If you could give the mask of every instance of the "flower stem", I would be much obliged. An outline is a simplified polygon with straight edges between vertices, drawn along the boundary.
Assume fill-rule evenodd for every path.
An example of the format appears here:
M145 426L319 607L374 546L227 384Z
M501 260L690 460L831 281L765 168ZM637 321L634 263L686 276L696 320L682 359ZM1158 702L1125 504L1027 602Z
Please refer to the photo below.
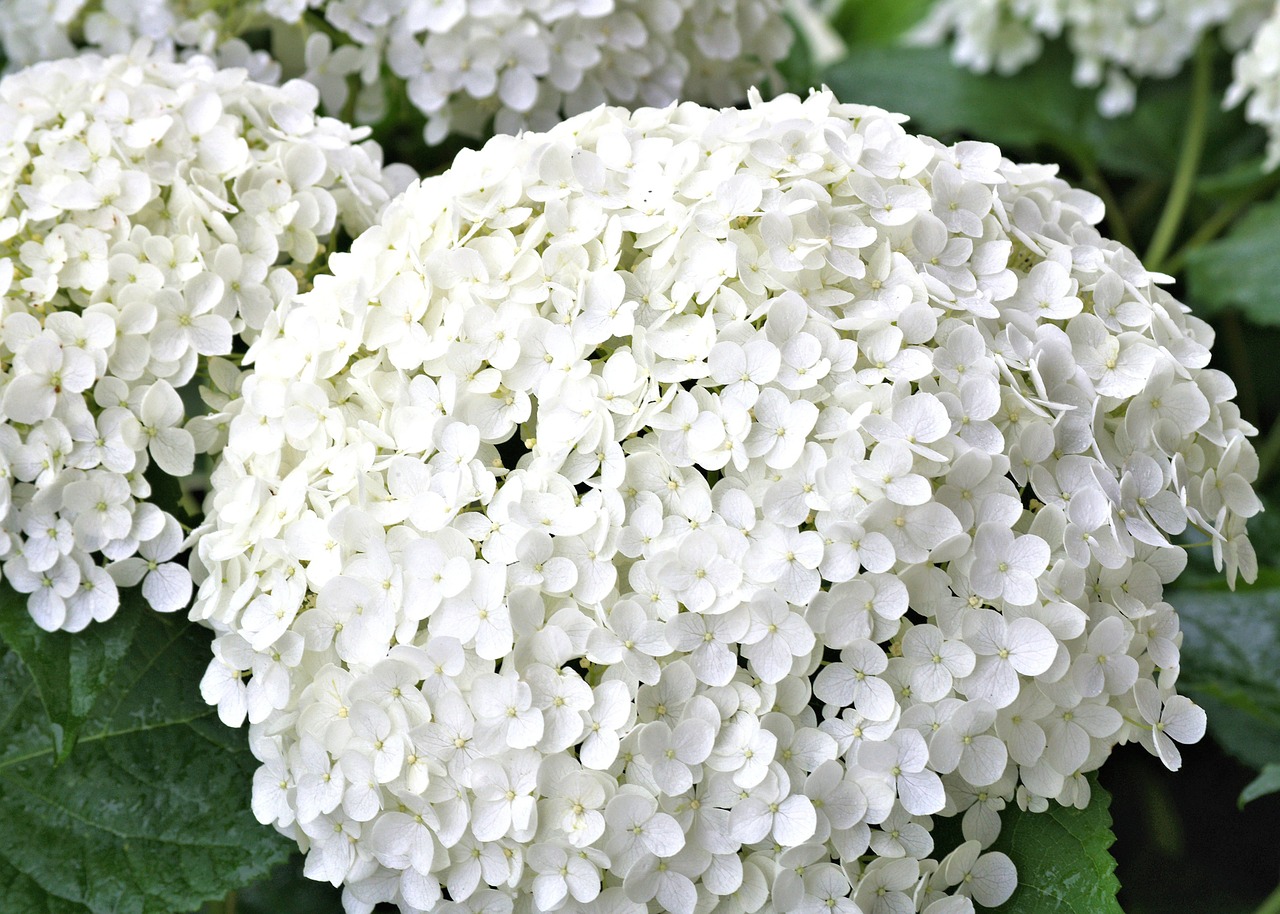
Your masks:
M1136 248L1135 240L1121 207L1111 187L1094 162L1081 159L1078 164L1087 186L1101 198L1105 207L1107 221L1116 240L1132 250Z
M1172 186L1143 264L1149 271L1160 272L1165 258L1169 254L1191 197L1207 136L1207 125L1212 84L1212 69L1213 47L1206 38L1197 49L1194 63L1193 92L1184 141L1177 164Z
M1277 458L1280 458L1280 420L1273 423L1269 432L1257 450L1259 469L1256 485L1260 488L1275 468Z
M1238 393L1237 400L1242 415L1250 422L1258 423L1258 398L1252 382L1253 376L1249 351L1244 325L1239 313L1233 309L1227 309L1221 316L1219 322L1222 339L1227 351L1231 377L1237 380Z
M1123 721L1137 728L1147 731L1151 731L1153 728L1151 724L1136 720L1130 718L1122 715Z

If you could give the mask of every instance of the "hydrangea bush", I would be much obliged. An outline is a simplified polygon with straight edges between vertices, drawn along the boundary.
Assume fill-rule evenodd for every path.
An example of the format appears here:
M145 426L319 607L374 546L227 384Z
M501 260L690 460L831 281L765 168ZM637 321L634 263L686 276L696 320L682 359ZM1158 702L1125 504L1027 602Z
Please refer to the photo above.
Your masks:
M403 91L426 119L425 138L434 145L451 133L480 137L527 128L547 129L565 117L605 103L662 105L680 98L719 105L741 102L752 85L777 84L775 65L786 55L793 34L782 14L782 0L561 0L557 2L422 0L253 0L243 3L109 0L60 2L50 16L48 0L0 0L0 47L14 65L71 54L78 44L123 51L137 35L269 70L270 60L235 37L248 30L300 26L300 32L283 32L287 46L276 50L304 67L303 77L319 86L328 112L353 111L358 121L372 123L386 115L388 95ZM305 38L305 50L290 45Z
M1173 538L1198 527L1230 580L1257 572L1243 523L1261 507L1250 486L1259 468L1228 377L1208 366L1212 334L1125 247L1098 234L1102 204L1041 165L1015 165L988 143L943 144L904 132L901 117L818 93L718 111L687 104L663 109L595 109L542 134L499 137L403 194L307 294L280 304L253 345L198 542L196 617L218 631L201 692L231 727L250 721L256 815L298 841L310 876L343 885L348 912L389 900L405 911L962 912L1003 902L1017 883L1010 858L991 850L1006 806L1087 805L1089 780L1117 744L1138 740L1172 769L1205 728L1204 712L1176 692L1181 634L1163 591L1187 562ZM936 816L960 816L964 842L944 856L934 850Z
M184 563L171 561L183 548L184 533L174 516L152 503L148 467L173 478L192 474L196 455L218 449L239 373L228 359L236 340L252 341L278 305L306 286L341 233L362 231L407 178L395 170L383 173L378 146L360 142L365 133L316 115L317 91L302 81L274 87L249 81L243 70L216 70L206 58L180 63L150 57L141 45L135 53L107 58L91 55L34 66L0 81L0 455L0 577L28 597L27 606L40 628L76 630L111 616L119 605L117 587L140 584L149 605L164 612L187 608L193 588ZM196 378L211 383L201 407L192 385Z

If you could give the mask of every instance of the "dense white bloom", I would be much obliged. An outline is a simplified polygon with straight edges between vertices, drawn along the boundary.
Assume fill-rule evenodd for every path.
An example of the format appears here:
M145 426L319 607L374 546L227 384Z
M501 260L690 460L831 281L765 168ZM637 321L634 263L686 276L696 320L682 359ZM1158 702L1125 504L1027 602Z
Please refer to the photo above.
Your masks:
M564 118L603 103L665 105L679 98L719 105L742 102L749 87L777 84L776 64L786 56L793 35L781 0L491 0L378 0L248 0L234 4L182 3L172 0L0 0L0 50L15 65L70 55L78 44L113 53L127 50L134 38L144 37L188 53L216 54L224 65L250 65L257 76L281 69L264 51L253 52L236 36L250 29L272 29L279 59L303 62L302 77L317 86L327 112L353 112L358 123L374 123L386 113L392 92L403 92L426 120L426 142L437 143L450 133L474 136L549 128Z
M545 133L499 138L403 194L308 293L281 305L253 345L198 547L200 592L193 615L219 632L204 691L227 721L247 720L263 766L257 809L309 849L308 873L346 886L350 911L388 900L408 911L477 909L511 892L532 911L760 909L957 912L1003 902L1017 881L1006 857L988 853L1006 804L1074 803L1116 743L1140 740L1169 764L1204 721L1173 689L1178 663L1177 617L1161 596L1186 559L1166 538L1193 522L1224 545L1242 537L1258 464L1221 374L1207 367L1211 334L1120 245L1097 234L1102 205L1041 166L1018 166L980 143L949 147L904 133L898 117L818 93L735 108L595 109ZM931 816L962 814L968 844L934 861Z
M240 374L229 361L235 337L252 341L279 302L303 288L341 229L354 234L370 223L393 189L380 169L380 151L349 126L315 116L316 92L304 82L273 87L249 81L244 70L217 70L205 59L175 64L140 47L127 56L77 58L33 66L0 81L0 339L0 468L0 574L23 593L42 628L75 630L112 615L119 604L115 586L141 585L145 601L162 612L186 608L193 586L186 567L170 560L183 550L180 524L148 503L154 473L189 477L198 454L217 450ZM212 416L183 424L198 381L213 381L204 394ZM300 252L295 242L303 231L315 241ZM283 634L286 624L255 648L266 647Z
M1224 103L1227 107L1233 107L1245 99L1245 117L1251 122L1264 126L1268 130L1267 167L1273 169L1280 164L1280 4L1271 10L1267 18L1253 33L1247 48L1237 53L1234 59L1234 79L1227 92Z
M280 67L264 52L251 50L243 41L222 34L220 18L213 12L214 2L175 3L171 0L0 0L0 52L10 69L19 69L41 61L73 56L83 47L107 55L127 52L140 38L169 49L179 45L193 52L216 56L222 65L247 67L255 78L275 81ZM244 4L236 4L244 16ZM276 4L263 0L267 8Z
M1274 0L1168 0L1158 3L1134 0L940 0L914 34L916 39L930 44L950 40L955 63L982 72L1013 73L1040 56L1045 42L1063 35L1075 59L1073 79L1080 86L1100 86L1099 107L1106 115L1122 114L1133 108L1136 78L1171 76L1180 71L1204 36L1217 28L1230 47L1245 45ZM1237 64L1244 74L1259 73L1257 61ZM1254 42L1260 53L1275 45L1273 38ZM1275 72L1273 52L1261 68ZM1238 75L1241 82L1249 81L1249 75Z

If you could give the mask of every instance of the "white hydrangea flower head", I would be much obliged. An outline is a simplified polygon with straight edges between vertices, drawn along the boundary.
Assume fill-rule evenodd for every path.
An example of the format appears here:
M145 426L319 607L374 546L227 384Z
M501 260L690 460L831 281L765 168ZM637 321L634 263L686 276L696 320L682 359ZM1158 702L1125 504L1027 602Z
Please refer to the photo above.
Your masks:
M140 38L165 51L181 50L185 56L200 54L214 57L222 67L245 67L256 81L279 82L280 68L267 52L252 49L234 33L241 24L256 23L256 4L239 3L234 0L0 0L0 58L9 72L43 61L73 56L84 48L106 55L127 53Z
M149 502L148 466L176 478L192 474L196 454L218 448L240 372L227 359L236 338L252 341L277 306L309 281L342 230L353 236L371 223L394 190L397 171L382 172L379 148L361 141L367 132L316 115L316 90L300 80L277 88L249 81L244 70L217 70L207 58L177 64L140 46L132 54L104 58L92 55L36 65L0 80L0 420L0 577L28 597L32 617L45 630L76 630L116 612L119 586L138 584L151 607L168 612L188 606L193 588L187 570L171 560L181 549L178 521ZM206 383L207 416L186 421L185 392L194 403L196 375Z
M682 99L717 105L740 103L751 86L778 84L775 64L786 56L792 36L780 0L548 0L533 3L505 0L488 3L441 2L426 10L413 3L391 4L402 7L385 26L356 17L366 6L349 0L329 0L323 4L326 18L364 44L364 34L385 43L385 53L394 74L404 80L412 103L427 116L426 139L436 143L451 131L480 137L492 117L496 132L513 133L523 129L549 129L564 118L602 104L663 105ZM366 54L384 53L373 43L366 45ZM345 26L345 22L362 25L361 32Z
M462 0L253 0L243 3L111 0L0 0L0 49L14 65L73 54L79 45L111 52L126 50L136 37L216 56L225 64L248 66L264 77L280 69L263 52L253 52L236 36L242 29L302 24L291 37L305 42L303 77L319 86L326 111L343 112L351 101L358 122L373 123L385 115L388 92L404 92L426 119L425 137L433 145L452 132L477 137L551 127L564 118L604 103L664 105L681 98L719 106L742 102L749 87L779 84L775 65L786 56L793 35L781 0L490 0L481 3ZM304 17L310 12L324 19L323 29ZM352 100L353 82L361 88Z
M1080 86L1101 87L1098 103L1102 113L1114 116L1132 110L1135 97L1135 80L1145 77L1165 78L1180 71L1205 35L1217 28L1230 48L1244 45L1273 0L1023 0L940 0L913 34L917 41L934 44L950 41L954 62L979 72L1013 73L1040 56L1046 41L1064 37L1075 59L1074 81Z
M1233 62L1234 78L1224 101L1225 107L1233 107L1245 101L1245 116L1249 122L1265 126L1269 137L1266 166L1270 170L1280 166L1280 5L1277 5L1266 20L1254 33L1248 47L1236 55Z
M1162 591L1187 562L1173 539L1193 523L1214 539L1229 577L1257 571L1242 522L1260 508L1250 486L1258 467L1226 375L1208 367L1211 333L1119 244L1097 233L1102 204L1040 165L1015 165L986 143L943 144L904 132L903 117L817 93L719 111L697 106L585 112L546 133L497 138L404 193L308 293L281 305L254 346L198 548L202 579L193 615L219 632L202 691L228 725L250 724L258 816L300 841L311 877L344 885L348 911L393 901L405 912L534 911L883 911L963 912L1002 903L1017 882L1009 859L991 851L1005 804L1088 803L1088 779L1117 743L1139 740L1169 764L1204 732L1204 713L1177 694L1178 622ZM931 817L963 814L965 844L937 860Z

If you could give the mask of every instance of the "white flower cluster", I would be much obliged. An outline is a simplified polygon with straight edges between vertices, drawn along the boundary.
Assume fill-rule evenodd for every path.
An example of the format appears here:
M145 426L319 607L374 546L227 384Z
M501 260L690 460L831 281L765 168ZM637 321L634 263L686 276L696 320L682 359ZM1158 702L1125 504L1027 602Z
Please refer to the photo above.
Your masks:
M139 37L158 42L164 41L176 24L168 0L110 0L100 4L91 4L86 0L0 0L0 49L8 69L19 69L41 61L73 56L78 52L73 37L79 28L82 39L101 51L126 52Z
M178 48L214 57L222 67L237 66L247 68L254 79L273 83L279 80L279 67L266 52L252 50L243 40L223 34L224 18L215 11L222 6L240 9L241 16L249 5L221 0L0 0L0 60L10 72L38 62L73 56L83 47L107 55L127 53L140 38L170 52Z
M1248 121L1265 126L1269 135L1266 166L1269 171L1280 165L1280 4L1277 4L1267 19L1255 32L1248 47L1234 57L1234 81L1228 89L1224 103L1226 107L1233 107L1248 98L1245 107L1245 115Z
M204 574L193 614L219 632L201 691L229 726L250 720L255 812L308 850L306 873L344 886L350 913L390 900L407 912L960 913L1003 902L1017 882L1009 858L991 850L1005 804L1087 803L1089 780L1117 743L1139 739L1171 767L1204 730L1204 712L1177 694L1179 620L1161 592L1187 561L1171 540L1192 522L1207 532L1230 576L1256 572L1243 521L1260 508L1250 486L1258 467L1227 376L1207 367L1212 331L1160 288L1126 248L1099 235L1100 201L1059 181L1049 166L1011 164L990 144L945 145L904 133L901 117L820 94L719 111L694 106L586 112L547 133L498 138L402 195L307 294L284 306L255 345L198 550ZM962 815L964 844L935 855L930 817Z
M406 0L373 6L358 0L323 0L325 18L356 41L361 51L349 59L365 73L374 72L383 53L394 74L405 80L410 101L427 116L426 140L433 144L452 131L474 136L487 135L491 117L497 133L514 133L522 129L547 130L568 116L606 103L664 105L679 99L721 105L742 102L751 86L778 82L774 64L786 55L793 35L778 0L494 0L482 3L448 0L424 5Z
M243 3L112 0L0 0L0 47L14 64L70 55L77 43L113 51L124 50L137 35L229 59L225 62L265 69L264 60L239 40L227 41L239 28L301 23L309 9L323 15L325 30L309 22L289 37L305 42L305 50L277 48L279 56L302 57L303 77L317 84L328 112L345 111L353 82L360 85L354 108L358 122L371 123L384 116L389 91L407 91L410 102L426 117L425 139L434 145L452 132L474 136L550 128L565 117L605 103L664 105L680 98L724 106L744 100L749 87L778 81L774 65L786 56L793 35L780 0L434 0L253 0ZM404 83L404 89L392 87L392 74Z
M319 267L340 226L353 234L369 225L389 197L375 144L355 145L363 134L339 122L315 117L316 89L302 81L275 88L248 81L243 70L217 70L204 58L181 64L149 56L142 45L132 55L103 58L91 55L33 66L0 81L0 481L0 576L28 598L31 613L41 628L75 630L113 615L118 605L118 586L141 584L146 601L161 612L185 608L193 591L189 573L173 559L184 541L177 520L149 502L148 466L176 478L192 473L195 455L219 447L238 373L229 362L208 358L230 354L236 337L252 340L273 310ZM185 423L184 394L202 366L222 390L206 392L206 406L215 414Z
M1116 116L1132 109L1135 97L1134 78L1171 76L1179 72L1207 33L1220 27L1228 46L1237 47L1245 43L1273 0L1025 0L940 0L913 36L922 42L937 44L951 38L954 62L980 72L1012 73L1039 57L1045 41L1064 36L1075 58L1074 82L1082 86L1102 86L1098 101L1102 113Z

